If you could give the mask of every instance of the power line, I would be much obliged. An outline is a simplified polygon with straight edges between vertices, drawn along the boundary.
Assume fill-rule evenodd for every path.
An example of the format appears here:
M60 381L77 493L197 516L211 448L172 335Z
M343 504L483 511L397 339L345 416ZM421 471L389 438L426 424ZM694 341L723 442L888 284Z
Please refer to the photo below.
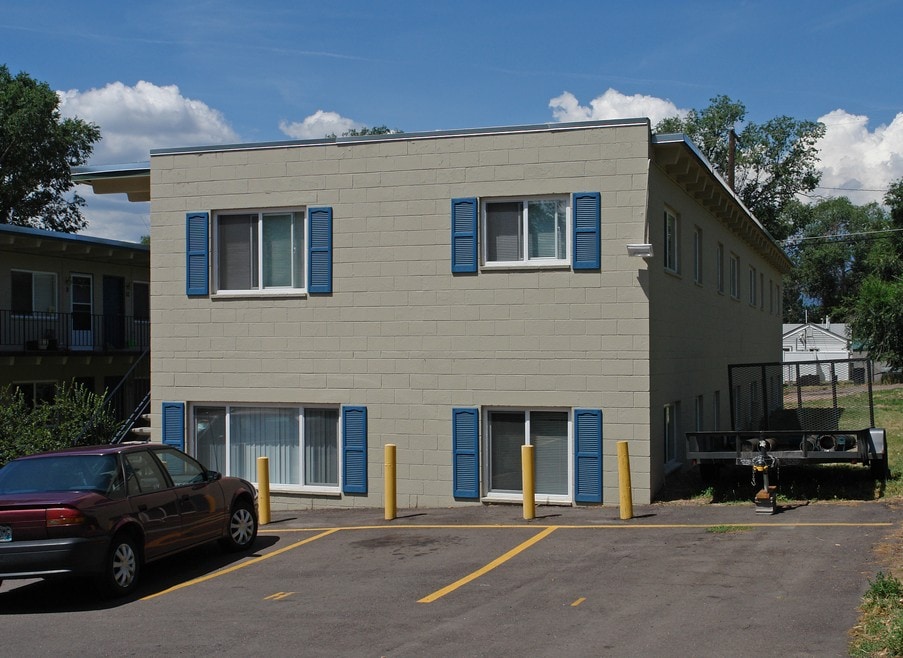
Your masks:
M843 241L858 237L866 236L870 239L874 239L881 235L903 231L903 228L894 228L890 229L882 229L878 230L839 234L833 234L817 236L804 236L788 238L781 243L785 244L813 240L830 240Z

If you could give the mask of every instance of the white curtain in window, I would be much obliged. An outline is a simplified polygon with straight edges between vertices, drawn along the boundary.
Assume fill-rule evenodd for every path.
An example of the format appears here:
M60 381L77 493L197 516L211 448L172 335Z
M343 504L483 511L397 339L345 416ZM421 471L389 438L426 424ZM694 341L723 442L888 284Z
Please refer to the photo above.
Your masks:
M265 456L269 458L270 478L272 484L299 484L300 458L298 410L291 408L266 408L232 407L230 411L230 474L256 481L256 461L258 457Z
M226 423L226 407L197 407L194 411L194 422L196 446L195 454L198 460L208 468L225 474L227 465L225 457L226 441L225 431Z
M306 409L304 417L304 450L305 478L304 485L338 485L338 438L337 433L338 411L334 409Z
M530 442L535 448L535 493L568 495L568 418L566 412L530 412Z

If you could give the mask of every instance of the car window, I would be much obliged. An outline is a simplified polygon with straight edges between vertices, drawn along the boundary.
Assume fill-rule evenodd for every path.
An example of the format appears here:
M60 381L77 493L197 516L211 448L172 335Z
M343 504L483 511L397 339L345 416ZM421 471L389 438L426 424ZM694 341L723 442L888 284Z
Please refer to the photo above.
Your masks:
M166 478L158 462L146 451L125 453L127 486L129 495L133 495L161 490L169 486Z
M93 491L108 494L116 477L119 473L115 455L74 455L48 455L11 462L0 470L0 493L19 493L61 491Z
M196 461L183 453L170 449L154 450L154 455L160 460L173 482L176 486L201 483L206 481L205 469Z

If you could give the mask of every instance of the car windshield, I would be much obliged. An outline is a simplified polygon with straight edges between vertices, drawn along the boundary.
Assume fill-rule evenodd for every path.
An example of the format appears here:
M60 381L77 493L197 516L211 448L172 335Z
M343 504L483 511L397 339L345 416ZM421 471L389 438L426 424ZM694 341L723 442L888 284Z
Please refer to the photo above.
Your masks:
M95 491L106 494L117 475L117 461L115 455L54 455L10 462L0 469L0 494L14 494L65 491Z

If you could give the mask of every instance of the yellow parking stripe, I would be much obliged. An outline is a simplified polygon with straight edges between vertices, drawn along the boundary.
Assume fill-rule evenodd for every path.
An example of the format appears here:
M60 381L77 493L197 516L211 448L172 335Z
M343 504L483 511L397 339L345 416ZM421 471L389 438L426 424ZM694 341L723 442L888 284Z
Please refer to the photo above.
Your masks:
M304 539L282 548L250 560L245 561L213 573L190 580L153 594L144 597L140 600L150 600L189 586L208 581L258 563L286 552L303 545L317 540L339 531L340 527L321 532L315 536Z
M572 603L571 602L571 607L576 607L586 601L586 597L580 597Z
M418 603L431 603L494 569L504 563L547 536L558 528L551 526L546 528L541 532L502 555L480 569L449 585L419 600Z

